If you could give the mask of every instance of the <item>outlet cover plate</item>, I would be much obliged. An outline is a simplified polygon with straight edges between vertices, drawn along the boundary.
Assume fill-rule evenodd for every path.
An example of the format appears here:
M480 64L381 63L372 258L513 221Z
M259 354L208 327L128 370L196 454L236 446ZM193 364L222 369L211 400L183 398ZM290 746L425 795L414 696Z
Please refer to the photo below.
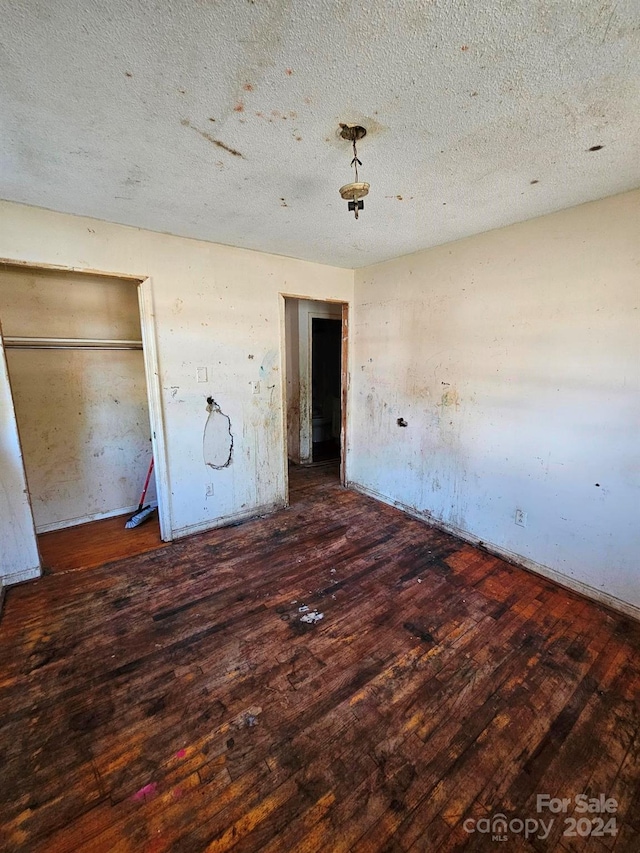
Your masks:
M527 524L527 513L520 509L516 509L514 519L515 524L524 528L526 528Z

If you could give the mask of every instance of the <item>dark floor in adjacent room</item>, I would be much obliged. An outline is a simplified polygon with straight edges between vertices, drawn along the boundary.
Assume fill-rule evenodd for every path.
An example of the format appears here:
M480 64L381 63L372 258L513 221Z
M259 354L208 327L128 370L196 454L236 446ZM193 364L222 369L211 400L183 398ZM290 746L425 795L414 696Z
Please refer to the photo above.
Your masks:
M291 507L265 518L205 534L86 571L61 572L8 590L0 630L0 849L33 853L255 851L259 853L471 850L636 851L640 826L640 625L340 485L331 469L296 469L291 472ZM499 812L510 818L536 819L536 795L602 794L617 801L616 836L564 837L564 815L556 815L549 837L542 840L511 833L508 846L464 827Z
M340 456L340 441L333 439L332 440L321 442L313 442L312 449L312 454L313 464L324 463L339 460Z

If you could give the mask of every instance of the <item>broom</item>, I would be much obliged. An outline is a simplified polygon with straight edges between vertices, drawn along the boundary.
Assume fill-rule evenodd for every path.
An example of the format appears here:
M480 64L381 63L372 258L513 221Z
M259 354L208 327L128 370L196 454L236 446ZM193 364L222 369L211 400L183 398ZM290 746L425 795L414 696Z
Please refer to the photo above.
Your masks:
M154 465L154 460L152 455L147 475L142 492L139 505L136 513L129 518L125 525L125 529L131 529L137 527L149 518L155 510L156 507L149 505L143 506Z

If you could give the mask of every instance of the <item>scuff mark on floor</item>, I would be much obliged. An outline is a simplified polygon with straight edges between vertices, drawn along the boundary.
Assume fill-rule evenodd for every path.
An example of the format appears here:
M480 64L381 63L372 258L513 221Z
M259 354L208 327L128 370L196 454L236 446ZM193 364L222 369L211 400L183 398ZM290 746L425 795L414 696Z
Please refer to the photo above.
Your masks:
M417 638L424 642L431 643L435 642L432 634L424 629L422 627L411 622L404 622L403 626L412 636Z

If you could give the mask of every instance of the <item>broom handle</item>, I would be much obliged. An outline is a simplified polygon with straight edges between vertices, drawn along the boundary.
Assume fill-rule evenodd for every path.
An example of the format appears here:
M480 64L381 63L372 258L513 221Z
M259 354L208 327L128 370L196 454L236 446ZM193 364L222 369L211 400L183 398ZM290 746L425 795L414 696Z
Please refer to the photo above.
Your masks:
M152 456L147 475L142 492L139 506L138 511L142 509L153 469L154 465L154 460L153 456Z

